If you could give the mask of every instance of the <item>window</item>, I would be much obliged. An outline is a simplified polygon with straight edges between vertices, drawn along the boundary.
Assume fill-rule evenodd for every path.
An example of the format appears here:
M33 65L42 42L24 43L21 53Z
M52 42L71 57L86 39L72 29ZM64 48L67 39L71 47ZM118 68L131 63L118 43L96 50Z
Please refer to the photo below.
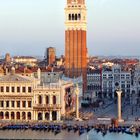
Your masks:
M74 20L74 14L72 14L72 20Z
M32 105L31 101L28 101L28 106L30 109Z
M28 92L31 93L32 89L31 87L28 87Z
M9 88L10 87L6 86L6 92L9 92Z
M127 84L127 88L130 88L130 84Z
M46 104L49 104L49 96L46 96Z
M0 107L4 107L4 101L0 101Z
M15 105L15 101L12 101L11 103L11 107L13 107L14 109Z
M0 88L1 92L4 92L4 87L3 86Z
M13 86L11 89L12 92L15 92L15 88Z
M22 87L22 92L25 93L26 91L26 87Z
M81 17L81 14L78 14L78 18L80 21Z
M6 101L6 107L9 107L9 101Z
M42 104L42 96L40 94L38 98L39 104Z
M20 107L20 101L17 101L17 107Z
M71 20L71 14L69 14L69 20Z
M56 104L56 96L53 96L53 104Z
M26 106L26 101L22 101L22 107L25 108Z
M17 87L17 91L19 94L20 90L20 87Z

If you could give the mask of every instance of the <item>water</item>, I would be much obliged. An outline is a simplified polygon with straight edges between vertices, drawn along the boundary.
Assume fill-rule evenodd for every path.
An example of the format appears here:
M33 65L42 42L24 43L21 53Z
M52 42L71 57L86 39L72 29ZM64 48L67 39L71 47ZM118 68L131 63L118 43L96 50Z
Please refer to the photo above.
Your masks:
M92 130L88 133L82 134L84 135L79 136L78 133L63 131L59 134L55 135L51 132L44 131L40 131L24 130L20 130L22 131L16 130L4 130L6 131L0 130L0 138L3 139L38 139L55 140L140 140L140 135L139 137L135 137L135 135L130 135L123 133L125 134L119 133L108 133L103 137L101 133L96 133L96 132Z

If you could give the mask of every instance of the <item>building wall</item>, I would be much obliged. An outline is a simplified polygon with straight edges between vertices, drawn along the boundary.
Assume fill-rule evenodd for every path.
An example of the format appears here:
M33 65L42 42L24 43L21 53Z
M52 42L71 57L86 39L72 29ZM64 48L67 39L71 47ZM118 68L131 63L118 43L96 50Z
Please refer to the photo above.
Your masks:
M18 76L19 79L16 78L17 75L12 73L12 77L10 74L5 76L0 77L5 80L1 81L0 82L0 120L7 120L20 121L39 121L37 120L44 121L55 121L53 120L60 121L61 119L61 115L65 116L66 110L67 110L66 105L65 99L67 90L69 87L69 94L70 96L73 90L73 83L71 82L62 81L60 80L54 83L49 83L42 85L38 84L38 79L34 79L29 77L23 76ZM11 82L12 79L17 80Z

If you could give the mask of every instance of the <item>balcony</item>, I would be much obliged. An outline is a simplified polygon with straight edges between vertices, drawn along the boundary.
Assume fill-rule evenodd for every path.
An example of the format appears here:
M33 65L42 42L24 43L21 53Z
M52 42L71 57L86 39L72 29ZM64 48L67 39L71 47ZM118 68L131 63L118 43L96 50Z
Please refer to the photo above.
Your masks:
M49 105L43 104L37 104L33 106L33 109L48 110L50 110L61 109L61 105L59 104L54 104L56 105L50 104Z

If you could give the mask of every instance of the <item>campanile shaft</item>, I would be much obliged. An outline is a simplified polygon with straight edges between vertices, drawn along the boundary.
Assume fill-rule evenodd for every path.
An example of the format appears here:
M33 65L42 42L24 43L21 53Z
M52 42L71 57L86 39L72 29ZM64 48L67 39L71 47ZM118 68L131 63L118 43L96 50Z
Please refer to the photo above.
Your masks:
M85 2L85 0L67 0L67 4L65 10L65 16L66 20L65 21L65 54L65 75L72 78L81 76L82 75L84 79L86 78L87 60L87 41L86 37L87 31L87 12Z

